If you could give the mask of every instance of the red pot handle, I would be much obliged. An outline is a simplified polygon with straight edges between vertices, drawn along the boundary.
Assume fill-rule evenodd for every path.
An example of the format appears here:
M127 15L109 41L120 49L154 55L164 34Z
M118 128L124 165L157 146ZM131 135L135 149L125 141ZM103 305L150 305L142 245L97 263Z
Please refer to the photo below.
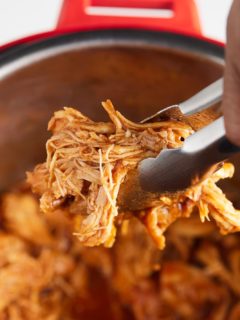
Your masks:
M201 35L201 31L198 13L194 0L64 0L60 14L59 20L57 26L57 30L69 30L78 29L87 30L103 28L141 28L157 30L164 30L195 35Z

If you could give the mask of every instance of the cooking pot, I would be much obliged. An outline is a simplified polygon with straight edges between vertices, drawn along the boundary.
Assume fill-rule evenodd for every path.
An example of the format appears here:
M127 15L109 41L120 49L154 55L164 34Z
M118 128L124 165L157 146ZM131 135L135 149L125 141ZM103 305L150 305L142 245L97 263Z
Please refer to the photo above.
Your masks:
M56 30L48 33L32 36L1 47L0 56L0 174L1 178L0 189L4 190L15 182L24 178L24 172L30 169L37 163L45 159L45 143L48 136L47 123L54 111L65 106L74 106L95 120L106 119L100 105L100 101L110 98L118 109L131 120L140 120L163 107L182 101L222 75L224 62L223 57L223 44L202 37L194 1L188 0L135 0L127 1L95 0L89 1L69 0L64 2ZM112 7L110 16L109 7ZM126 5L131 7L126 10Z

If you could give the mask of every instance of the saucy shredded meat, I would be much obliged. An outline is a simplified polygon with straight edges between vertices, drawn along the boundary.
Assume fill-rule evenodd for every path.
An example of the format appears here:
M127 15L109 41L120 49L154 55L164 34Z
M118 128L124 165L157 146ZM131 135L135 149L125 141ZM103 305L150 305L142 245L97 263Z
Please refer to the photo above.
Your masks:
M39 211L38 200L28 191L15 191L1 196L0 224L0 320L74 320L78 319L91 320L168 320L172 319L189 320L240 320L240 237L238 233L225 236L220 235L214 223L209 221L202 223L195 212L189 219L180 219L171 225L166 232L167 241L165 251L159 250L149 236L145 227L137 218L132 216L120 226L115 245L109 249L102 247L86 248L72 236L72 224L60 209L44 214Z
M189 217L197 207L202 222L213 219L223 235L240 230L240 211L236 210L221 190L216 184L219 180L232 177L234 170L233 164L227 163L222 164L215 170L211 170L203 177L194 179L188 189L173 196L162 195L147 209L132 213L127 212L119 213L117 202L120 187L130 170L136 169L141 160L148 157L156 157L162 149L181 147L183 140L193 133L193 129L186 123L179 121L165 121L145 124L135 123L125 118L120 112L116 111L110 100L108 100L102 104L109 117L110 122L95 122L71 107L55 112L47 128L53 133L46 146L47 152L47 158L45 163L37 165L33 172L26 174L33 191L41 196L40 201L41 210L46 213L59 208L72 218L74 226L74 234L83 245L92 247L102 244L106 247L112 247L119 227L124 220L129 219L129 215L134 214L146 227L149 234L161 250L165 245L164 231L177 219L181 217Z
M63 214L57 219L49 215L45 218L40 214L39 209L38 200L33 197L30 192L26 193L15 192L3 195L2 200L2 209L0 213L1 224L0 235L0 320L28 320L32 319L40 320L69 319L73 302L76 297L80 299L85 297L86 291L88 272L84 263L77 261L80 249L70 242L71 234L68 223L64 219Z

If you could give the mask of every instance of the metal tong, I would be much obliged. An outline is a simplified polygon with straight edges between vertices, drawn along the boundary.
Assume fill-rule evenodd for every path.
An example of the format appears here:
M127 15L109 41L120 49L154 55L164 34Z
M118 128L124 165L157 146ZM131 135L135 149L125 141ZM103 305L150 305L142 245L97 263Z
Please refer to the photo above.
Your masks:
M212 165L224 161L235 152L239 152L240 148L234 145L226 138L223 117L219 118L187 138L181 148L175 149L166 149L162 151L157 158L149 158L142 161L139 167L139 179L141 187L144 191L157 192L157 193L174 192L184 189L190 185L192 180L196 175L200 175ZM188 116L203 110L216 103L221 101L223 92L223 79L219 79L189 99L178 105L174 105L166 108L160 111L154 115L142 121L144 123L150 121L158 121L170 114L174 114Z

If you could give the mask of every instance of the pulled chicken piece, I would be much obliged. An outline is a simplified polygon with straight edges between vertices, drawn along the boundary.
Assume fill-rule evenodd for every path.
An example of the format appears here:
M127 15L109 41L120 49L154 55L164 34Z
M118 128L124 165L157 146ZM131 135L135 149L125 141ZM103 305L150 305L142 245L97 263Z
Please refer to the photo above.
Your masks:
M53 134L46 144L47 158L45 162L36 166L33 172L27 172L27 179L35 193L40 195L40 207L44 213L52 211L59 207L71 217L74 225L74 234L83 245L94 247L102 244L107 247L111 247L114 242L118 226L123 221L129 218L129 212L120 213L117 204L119 189L130 170L136 169L140 161L148 157L156 157L163 148L178 148L183 144L183 140L193 133L193 129L186 123L179 121L166 121L142 124L133 122L125 118L120 112L116 111L110 100L101 103L110 118L110 122L95 122L73 108L68 108L55 112L47 127ZM238 231L240 227L240 213L226 197L216 183L221 179L232 177L234 170L233 164L226 163L210 169L202 178L196 178L188 189L171 196L162 195L147 209L132 213L143 222L152 238L161 250L165 245L164 231L179 217L189 217L197 207L202 222L213 218L223 234Z

